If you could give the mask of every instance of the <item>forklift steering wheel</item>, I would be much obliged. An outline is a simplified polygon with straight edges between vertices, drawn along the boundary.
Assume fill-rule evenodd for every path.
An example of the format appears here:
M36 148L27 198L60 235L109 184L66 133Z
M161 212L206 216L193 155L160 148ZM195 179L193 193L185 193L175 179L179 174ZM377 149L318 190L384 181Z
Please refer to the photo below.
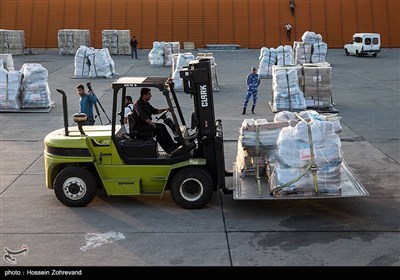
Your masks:
M160 120L161 118L163 121L166 117L167 112L168 114L168 110L167 110L163 112L157 117L156 116L156 121Z

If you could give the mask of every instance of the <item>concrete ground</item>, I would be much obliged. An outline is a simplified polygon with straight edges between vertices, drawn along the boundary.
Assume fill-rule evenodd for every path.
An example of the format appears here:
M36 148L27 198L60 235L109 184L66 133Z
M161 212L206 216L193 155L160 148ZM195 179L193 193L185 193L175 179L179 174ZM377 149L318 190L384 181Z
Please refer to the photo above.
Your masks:
M150 66L147 57L149 50L139 50L139 60L133 60L128 56L113 56L118 76L111 79L74 79L74 56L58 56L58 51L37 49L34 55L14 56L15 68L19 70L23 63L40 63L49 71L48 81L55 106L49 113L0 113L0 247L4 252L0 264L4 269L16 266L43 267L68 266L75 268L90 266L196 266L250 267L261 266L300 267L363 266L400 266L400 212L399 208L400 186L400 85L400 49L384 49L376 58L347 56L339 49L330 49L327 58L332 67L332 90L335 108L339 110L343 130L340 134L345 160L368 191L369 197L307 200L237 201L222 192L216 192L208 205L201 210L185 210L176 205L168 194L162 197L109 197L102 192L85 208L69 208L60 203L52 190L46 188L43 158L43 139L50 132L63 126L61 96L55 89L63 89L68 95L69 116L78 111L78 98L75 86L89 81L108 115L111 107L111 83L120 76L170 76L171 68ZM238 130L244 118L266 118L272 121L274 115L267 104L271 99L271 79L263 79L260 86L256 114L241 115L246 87L245 78L252 65L258 65L259 50L213 51L217 66L217 74L220 91L214 93L216 117L223 120L227 170L231 168L236 155ZM6 249L17 252L28 248L28 252L14 255L15 264L10 264ZM187 95L178 94L184 107L192 102ZM153 96L155 106L163 103ZM107 117L101 112L100 116L105 123ZM227 177L227 184L232 184L232 179ZM191 50L194 54L205 50Z

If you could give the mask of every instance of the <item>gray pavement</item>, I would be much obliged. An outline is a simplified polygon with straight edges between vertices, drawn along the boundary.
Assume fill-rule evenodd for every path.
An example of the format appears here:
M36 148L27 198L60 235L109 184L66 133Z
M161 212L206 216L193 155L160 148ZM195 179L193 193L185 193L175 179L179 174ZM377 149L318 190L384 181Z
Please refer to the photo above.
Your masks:
M237 201L222 192L216 192L208 205L201 210L185 210L175 204L168 193L162 197L108 197L102 192L85 208L68 208L59 202L52 191L45 187L43 155L43 138L50 132L63 126L61 98L56 89L63 89L68 95L69 117L78 110L77 84L90 82L106 112L111 112L111 82L122 76L170 76L170 67L150 67L147 58L148 50L139 50L140 60L133 60L128 56L113 56L118 76L111 79L73 79L73 56L59 56L56 49L37 49L34 55L14 56L15 69L20 69L23 63L41 63L49 72L49 85L55 106L49 113L0 113L0 248L17 251L27 244L28 254L15 256L17 266L69 266L78 268L84 266L283 266L400 266L400 212L399 207L400 163L400 49L384 49L376 58L344 56L344 50L330 49L326 60L332 65L332 89L335 108L339 110L343 130L340 135L345 160L369 192L370 197L283 201ZM239 128L244 118L241 114L246 87L245 78L252 65L258 65L259 50L213 51L216 61L220 91L214 93L216 117L223 120L225 147L225 160L227 169L231 169L236 153ZM274 119L268 104L271 99L271 79L262 79L255 115L249 114L244 117ZM178 94L185 113L189 113L192 104L188 95ZM0 266L7 267L14 266L4 260L4 254ZM154 97L154 105L163 104L164 100ZM227 184L232 184L232 178L227 178ZM100 117L107 122L102 111Z

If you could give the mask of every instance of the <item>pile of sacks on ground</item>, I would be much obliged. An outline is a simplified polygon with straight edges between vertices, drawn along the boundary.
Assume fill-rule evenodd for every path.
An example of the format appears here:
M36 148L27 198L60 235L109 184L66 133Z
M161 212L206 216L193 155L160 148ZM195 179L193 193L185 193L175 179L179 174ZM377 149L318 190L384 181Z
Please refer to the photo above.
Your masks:
M180 43L178 42L160 42L157 41L153 42L153 47L151 51L149 52L148 57L149 62L151 66L171 66L173 62L173 60L172 55L175 54L179 53L180 49Z
M314 32L306 31L301 38L303 41L295 41L293 47L289 45L279 46L276 48L269 48L265 47L261 48L259 58L259 64L258 73L261 78L272 78L272 67L275 65L279 66L302 65L305 63L318 63L325 62L328 47L327 44L322 41L322 36Z
M172 54L172 69L171 73L172 73L171 77L174 82L174 89L177 91L183 91L183 81L180 75L180 71L185 67L187 67L192 60L209 59L210 61L212 84L213 91L219 91L220 89L218 84L217 75L217 65L214 57L212 53L199 53L195 56L190 52L182 53Z
M256 175L255 169L258 168L259 174L266 174L268 166L272 166L273 170L269 182L269 187L274 196L302 196L313 195L317 192L326 195L340 195L342 153L340 139L337 134L341 132L340 118L336 115L321 115L312 109L296 113L283 111L276 114L273 122L269 122L265 119L247 119L243 121L238 142L238 150L236 158L236 164L239 171L244 175ZM310 165L314 161L316 170L316 186L314 180Z
M0 60L0 110L6 111L11 110L32 109L47 108L52 105L50 90L48 84L48 71L41 64L33 63L27 63L22 66L20 70L8 69L4 68L3 60Z
M82 45L80 46L75 55L74 64L74 76L77 78L98 78L110 78L116 74L115 69L115 65L113 60L107 48L99 49L90 48Z

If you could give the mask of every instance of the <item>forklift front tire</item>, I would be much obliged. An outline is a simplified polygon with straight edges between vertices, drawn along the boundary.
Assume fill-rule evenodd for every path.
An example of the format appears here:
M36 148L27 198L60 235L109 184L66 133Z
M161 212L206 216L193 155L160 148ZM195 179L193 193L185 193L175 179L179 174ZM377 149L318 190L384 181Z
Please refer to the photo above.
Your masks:
M213 183L212 179L210 175L207 171L202 168L191 167L179 170L174 176L171 181L170 189L171 195L173 199L177 204L183 208L188 209L199 209L203 207L208 203L212 196L213 192Z
M54 188L56 196L60 202L67 206L72 207L81 207L85 206L93 200L96 194L97 189L96 182L94 177L87 169L79 167L65 167L56 177L54 183Z

